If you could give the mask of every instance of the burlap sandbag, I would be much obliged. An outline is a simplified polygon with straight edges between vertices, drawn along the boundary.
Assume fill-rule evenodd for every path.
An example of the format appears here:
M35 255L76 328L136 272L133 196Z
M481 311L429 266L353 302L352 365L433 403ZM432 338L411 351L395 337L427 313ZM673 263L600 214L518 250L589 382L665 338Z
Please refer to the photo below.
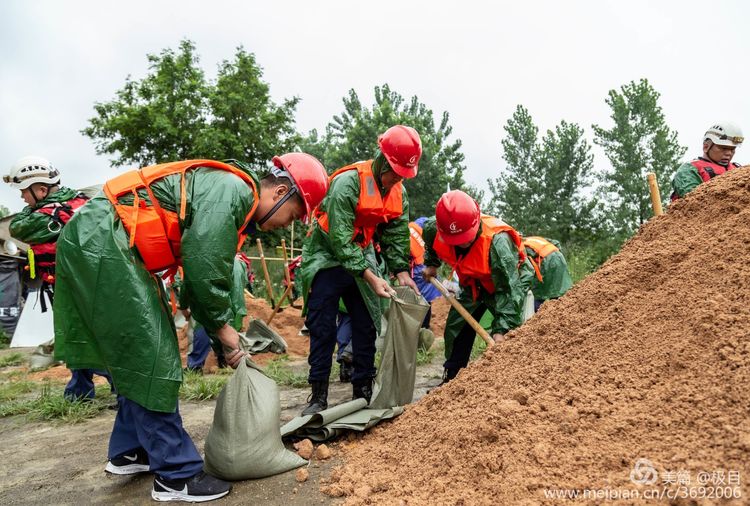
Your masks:
M261 478L281 473L305 465L306 461L283 446L279 427L280 411L279 393L275 382L264 374L250 359L242 361L218 397L213 422L205 442L205 470L216 477L232 481Z
M423 298L408 287L396 287L397 296L392 299L387 315L388 323L384 338L381 363L375 383L370 408L389 408L407 405L412 402L416 373L416 358L421 325L430 306Z

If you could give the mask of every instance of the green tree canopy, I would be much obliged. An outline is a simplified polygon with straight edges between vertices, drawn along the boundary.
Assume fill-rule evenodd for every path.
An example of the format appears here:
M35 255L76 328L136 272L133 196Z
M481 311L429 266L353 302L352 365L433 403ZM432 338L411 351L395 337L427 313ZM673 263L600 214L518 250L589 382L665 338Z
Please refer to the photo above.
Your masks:
M645 78L638 82L632 81L617 90L610 90L606 102L612 111L611 117L613 124L609 128L593 125L596 144L602 146L612 165L611 169L601 173L601 190L611 224L618 233L620 242L630 236L640 224L644 223L652 214L646 176L646 172L655 172L662 196L668 195L670 177L687 149L678 144L676 132L667 126L662 109L658 104L659 94Z
M377 136L395 124L410 125L419 132L423 147L423 154L419 164L419 175L404 182L409 194L412 217L433 214L435 203L449 186L453 189L467 189L463 179L464 161L460 139L451 140L452 130L447 112L443 112L438 122L434 120L433 112L415 96L408 100L385 84L375 87L375 103L370 107L363 105L356 91L352 90L343 99L344 111L334 117L326 127L324 136L313 130L301 143L302 150L318 157L330 172L353 162L372 158L377 150Z
M255 164L264 164L274 155L291 150L298 140L294 127L294 115L298 98L286 99L279 106L271 100L268 84L262 81L262 70L252 54L239 47L233 60L220 63L216 81L208 80L200 66L194 43L183 39L177 51L166 49L157 55L148 55L149 74L139 81L127 76L124 87L116 92L116 98L108 102L96 103L94 107L96 114L81 132L94 141L97 153L111 155L112 166L135 165L141 166L172 160L195 158L236 158Z
M597 203L587 195L587 189L592 183L593 157L590 146L583 136L584 132L578 125L563 121L538 140L538 129L526 108L519 104L505 126L506 137L501 140L506 167L499 178L487 180L493 197L489 208L525 234L541 235L553 238L567 244L589 239L596 229L591 214Z

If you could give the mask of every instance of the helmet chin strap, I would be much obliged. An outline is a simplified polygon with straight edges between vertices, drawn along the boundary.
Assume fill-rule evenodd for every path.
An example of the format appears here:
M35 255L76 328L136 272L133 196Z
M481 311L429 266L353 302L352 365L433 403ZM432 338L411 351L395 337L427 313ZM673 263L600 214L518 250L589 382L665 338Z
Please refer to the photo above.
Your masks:
M261 226L272 217L271 216L293 196L297 193L297 189L295 185L273 206L273 208L266 213L260 220L256 221L257 226Z

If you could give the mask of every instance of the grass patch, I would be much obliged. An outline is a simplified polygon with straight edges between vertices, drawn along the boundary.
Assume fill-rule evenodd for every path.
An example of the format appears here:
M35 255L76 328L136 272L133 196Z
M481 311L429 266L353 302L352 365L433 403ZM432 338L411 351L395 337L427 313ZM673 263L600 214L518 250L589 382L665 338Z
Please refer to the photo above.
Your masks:
M181 399L191 401L202 401L215 399L219 394L229 379L230 375L232 371L214 375L202 375L195 372L187 371L183 373L183 381L179 395Z
M37 384L28 380L20 380L18 381L12 381L0 383L0 401L5 402L12 401L23 395L31 392L36 389Z
M430 364L438 352L438 346L434 345L428 350L423 349L425 348L420 347L418 348L416 358L416 362L417 366L420 366Z
M16 352L0 357L0 368L4 367L15 366L23 364L26 360L23 354Z
M306 373L296 372L288 365L289 357L285 355L274 358L267 363L264 369L265 374L274 380L278 385L287 386L298 388L302 388L308 385ZM339 375L337 370L336 375Z
M94 417L113 404L115 397L110 393L108 385L98 389L95 400L82 400L68 401L63 396L63 388L53 388L49 382L45 382L40 393L36 398L20 400L16 400L0 405L0 417L20 415L26 415L30 421L54 421L68 424L81 422Z
M0 328L0 349L5 349L9 347L10 345L11 339L9 335L3 330L5 329Z
M470 358L471 362L483 354L487 347L486 342L480 337L476 337L473 344Z

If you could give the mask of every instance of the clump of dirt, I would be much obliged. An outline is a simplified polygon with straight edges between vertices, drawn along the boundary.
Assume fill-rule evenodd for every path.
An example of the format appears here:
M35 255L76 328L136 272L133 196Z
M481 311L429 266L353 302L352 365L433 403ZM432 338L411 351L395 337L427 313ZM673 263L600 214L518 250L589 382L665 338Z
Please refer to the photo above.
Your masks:
M306 357L309 350L309 337L298 335L304 324L304 319L299 308L291 306L285 306L273 319L271 327L283 337L287 344L287 354L291 357ZM242 331L247 329L251 317L267 321L272 313L272 309L265 299L255 298L246 294L245 301L248 313L244 319ZM187 324L177 330L178 340L183 367L187 365L188 335L188 328ZM204 366L204 371L213 371L217 366L217 360L214 354L211 350ZM262 366L277 355L270 353L254 355L253 360ZM301 301L295 301L295 305L301 306Z
M549 491L585 489L642 492L645 488L678 487L678 476L685 487L729 485L729 476L735 476L734 486L746 502L750 472L750 272L750 166L716 178L670 206L669 212L646 223L621 251L559 300L547 302L537 315L461 373L455 380L429 394L392 423L376 427L360 444L344 448L345 467L336 470L322 490L332 496L347 496L347 504L553 504ZM625 503L651 503L631 495Z

